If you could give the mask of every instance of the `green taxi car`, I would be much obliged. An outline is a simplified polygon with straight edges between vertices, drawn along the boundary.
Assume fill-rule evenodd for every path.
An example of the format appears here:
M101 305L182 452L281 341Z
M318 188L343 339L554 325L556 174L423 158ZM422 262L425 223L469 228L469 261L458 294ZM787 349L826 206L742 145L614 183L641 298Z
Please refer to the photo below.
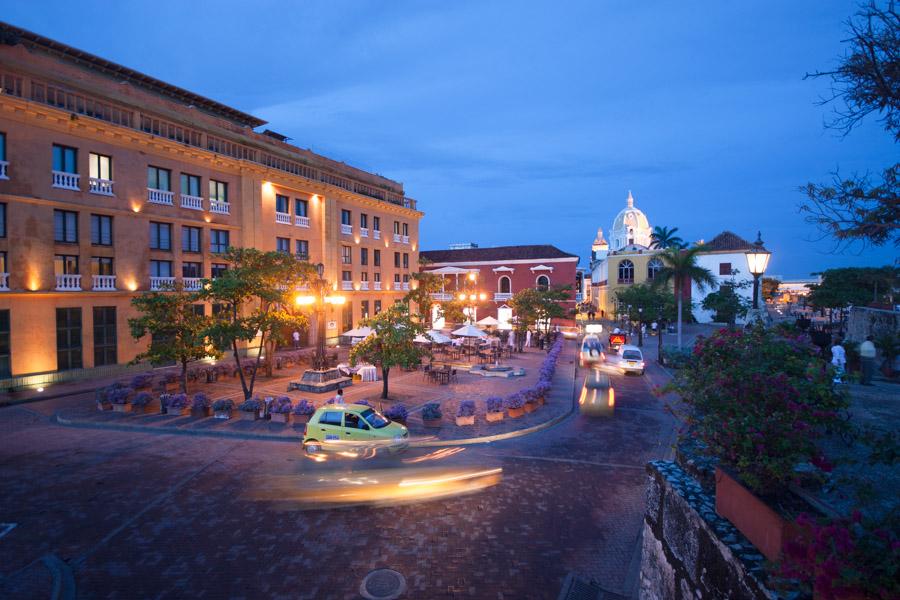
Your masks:
M317 409L308 422L303 440L304 447L309 454L319 453L325 447L384 446L395 452L408 446L409 434L407 427L391 421L370 406L358 404L327 404Z

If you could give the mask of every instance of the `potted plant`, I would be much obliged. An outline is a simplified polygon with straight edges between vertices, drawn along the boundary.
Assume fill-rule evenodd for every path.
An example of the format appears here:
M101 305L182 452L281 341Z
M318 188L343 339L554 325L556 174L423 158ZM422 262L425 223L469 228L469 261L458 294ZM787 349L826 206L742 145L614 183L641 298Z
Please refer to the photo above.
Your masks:
M524 399L524 404L523 408L526 413L530 413L537 409L537 398L535 390L532 386L531 388L526 388L520 391Z
M439 428L442 423L442 412L439 403L428 403L423 407L422 416L424 426L430 428Z
M307 423L312 414L315 412L315 406L306 399L300 399L297 404L292 408L293 420L295 424Z
M132 407L130 401L130 396L133 391L130 387L116 387L109 392L107 396L115 412L132 412Z
M215 419L230 419L234 406L233 400L228 399L219 399L213 402L212 407Z
M461 400L458 406L456 417L456 426L470 426L474 425L475 417L475 411L476 409L474 400Z
M238 407L241 420L258 420L260 416L260 410L262 407L262 402L257 396L243 401Z
M191 417L208 417L211 413L211 401L208 395L202 392L198 392L192 397L191 406Z
M353 404L362 405L372 407L373 405L366 399L359 399L361 400L354 401Z
M158 408L153 406L156 402L152 394L146 391L141 391L134 395L131 401L132 409L132 413L151 413L158 412Z
M278 422L286 424L290 421L293 404L291 398L287 396L278 396L269 404L269 413L273 422Z
M161 384L163 392L169 392L171 387L172 391L173 390L177 389L178 384L178 380L177 376L173 373L169 372L164 375Z
M502 398L498 396L492 396L485 399L486 409L486 413L485 417L488 422L499 422L503 420L504 416L504 403Z
M525 399L521 392L517 392L505 397L504 404L510 418L519 418L523 416L525 411L524 409Z
M166 406L167 414L171 416L182 416L189 408L187 395L183 393L177 393L169 396L166 402Z
M136 375L132 378L130 386L136 390L146 389L151 387L153 382L153 378L152 374L146 373L142 373Z
M408 410L403 403L398 403L385 410L384 415L386 417L392 421L400 423L405 425L408 417Z
M534 387L538 405L543 405L548 394L552 386L548 381L539 381Z

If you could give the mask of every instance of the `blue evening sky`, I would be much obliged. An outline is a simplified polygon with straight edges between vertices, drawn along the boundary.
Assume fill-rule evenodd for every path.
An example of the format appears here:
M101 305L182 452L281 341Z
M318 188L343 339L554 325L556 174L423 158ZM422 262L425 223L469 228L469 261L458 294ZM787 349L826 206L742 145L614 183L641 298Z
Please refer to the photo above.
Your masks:
M630 188L653 225L677 226L687 240L709 239L726 228L752 240L759 228L773 256L768 272L797 278L828 267L887 264L898 254L893 247L837 254L797 212L803 182L827 180L829 171L876 171L897 158L897 148L873 118L845 139L822 127L829 109L814 105L827 84L802 79L804 72L832 67L842 50L843 22L854 10L854 2L820 1L697 2L363 1L132 1L5 1L2 19L99 55L267 119L270 128L290 136L296 144L401 181L426 213L421 230L422 249L443 248L454 242L473 241L483 245L550 243L586 258L598 225L608 231Z

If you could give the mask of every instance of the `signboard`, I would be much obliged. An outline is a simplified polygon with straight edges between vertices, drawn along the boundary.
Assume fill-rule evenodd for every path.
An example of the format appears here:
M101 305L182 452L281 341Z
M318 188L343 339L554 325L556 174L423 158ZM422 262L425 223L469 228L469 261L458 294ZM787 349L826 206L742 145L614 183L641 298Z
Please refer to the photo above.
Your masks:
M611 334L609 337L609 344L612 346L620 346L626 343L626 334Z
M337 329L337 322L333 320L327 322L327 329Z

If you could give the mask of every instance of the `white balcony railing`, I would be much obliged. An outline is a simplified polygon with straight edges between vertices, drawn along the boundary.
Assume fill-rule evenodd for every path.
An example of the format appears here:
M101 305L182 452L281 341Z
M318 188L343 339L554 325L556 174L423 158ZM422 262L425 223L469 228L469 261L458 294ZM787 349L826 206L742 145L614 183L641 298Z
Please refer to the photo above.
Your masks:
M376 282L373 282L373 290L377 291L381 291L382 289L382 282L378 281L374 281Z
M170 191L148 188L148 202L157 204L170 205L174 205L174 193Z
M61 275L57 274L56 277L56 291L81 291L81 275L65 274Z
M211 199L209 211L212 213L228 215L230 214L230 203Z
M396 233L394 234L393 235L393 241L396 243L401 243L402 237L400 234Z
M575 301L577 302L581 302L584 300L584 296L583 293L576 293L575 296Z
M369 236L369 232L368 228L360 228L360 237L363 238L368 238Z
M156 277L150 276L150 288L152 291L169 290L174 288L175 282L175 277Z
M8 165L9 165L8 161L0 161L0 179L5 180L9 179L8 174Z
M373 235L373 239L378 240L381 238L381 234L380 230L375 229L372 233Z
M509 293L504 293L496 292L498 293L494 293L494 301L507 301L511 299L513 294Z
M203 210L203 198L199 196L195 196L187 194L181 194L180 198L181 200L181 207L183 208L195 210Z
M183 280L183 289L186 291L201 291L201 278L185 277L184 276Z
M352 291L353 289L353 282L351 281L342 281L342 290L347 291Z
M291 225L291 214L286 213L275 212L275 222L277 223Z
M0 273L0 291L9 291L8 279L9 281L9 273Z
M294 224L299 227L310 228L310 221L308 217L302 216L295 216Z
M116 291L116 276L112 275L92 275L92 290L97 291Z
M345 224L341 224L341 234L344 235L352 235L352 225Z
M409 236L407 235L403 235L402 238L402 243L405 244L409 244Z
M89 191L92 193L101 195L114 196L114 183L112 180L90 177L89 180Z
M403 282L402 285L402 290L405 291L409 291L410 287L410 286L409 282Z
M76 173L72 173L56 171L52 171L52 187L73 190L80 190L80 175Z
M364 291L368 291L369 289L369 282L367 281L361 281L360 284L360 290Z
M453 295L449 293L441 292L431 293L431 298L436 301L449 301L453 300Z
M394 282L393 285L393 290L397 291L401 291L402 289L402 283L400 282Z

